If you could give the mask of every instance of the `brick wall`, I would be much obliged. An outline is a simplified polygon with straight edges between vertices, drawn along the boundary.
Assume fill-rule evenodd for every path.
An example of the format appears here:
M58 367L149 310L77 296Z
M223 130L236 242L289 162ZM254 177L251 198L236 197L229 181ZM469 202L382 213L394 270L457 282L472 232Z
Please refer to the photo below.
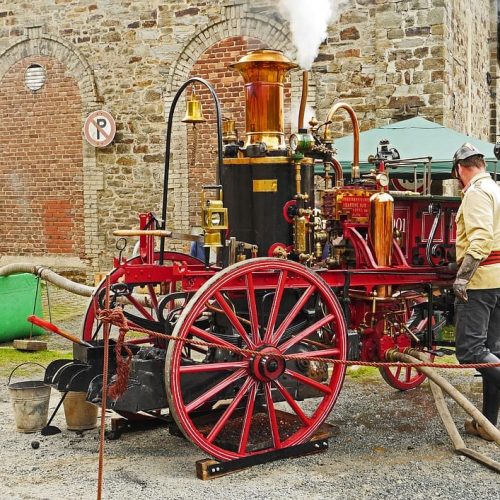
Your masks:
M65 66L53 58L28 57L13 65L0 82L0 136L2 140L2 152L0 159L0 255L29 255L64 254L84 256L82 151L80 126L81 104L78 86L73 78L67 75ZM33 93L24 84L24 73L30 64L39 64L46 69L46 84L39 90Z

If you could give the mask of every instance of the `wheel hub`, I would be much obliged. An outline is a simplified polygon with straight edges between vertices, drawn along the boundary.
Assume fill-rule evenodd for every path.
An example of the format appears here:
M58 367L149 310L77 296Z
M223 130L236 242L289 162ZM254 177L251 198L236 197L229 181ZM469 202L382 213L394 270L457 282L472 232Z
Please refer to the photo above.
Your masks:
M284 372L286 368L286 361L280 357L276 357L272 355L281 356L281 352L276 347L266 346L259 349L262 355L253 357L250 362L250 371L256 379L263 382L267 382L279 378Z

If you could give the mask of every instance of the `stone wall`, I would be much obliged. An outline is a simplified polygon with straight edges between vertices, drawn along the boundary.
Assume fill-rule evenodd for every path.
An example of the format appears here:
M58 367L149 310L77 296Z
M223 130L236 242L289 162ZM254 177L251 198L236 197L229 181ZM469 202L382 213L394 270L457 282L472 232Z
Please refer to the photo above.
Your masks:
M480 0L473 2L462 0L454 0L445 5L445 35L444 39L445 67L444 110L447 125L466 133L486 140L490 139L491 134L489 117L490 113L490 87L487 81L487 74L490 70L490 46L487 37L491 28L490 17L492 13L490 9L490 0ZM493 70L497 67L496 57L492 57ZM491 91L495 91L491 85ZM496 139L491 137L492 142Z
M108 270L115 243L113 229L137 226L137 213L150 210L161 214L166 118L175 92L200 66L213 47L238 37L294 55L287 24L276 9L276 2L269 0L222 0L210 2L203 0L110 0L103 2L88 0L33 0L28 4L12 0L4 0L0 8L0 92L4 92L12 71L21 71L30 57L55 59L66 77L75 81L75 102L81 101L66 114L72 117L70 128L80 130L86 116L92 111L103 108L112 113L117 123L117 133L113 144L101 149L92 148L80 136L80 177L75 176L75 185L83 194L83 215L75 215L75 225L83 231L83 236L74 228L70 246L62 246L68 259L73 256L97 269ZM496 134L496 78L488 88L485 74L498 75L494 42L496 13L490 0L346 0L340 18L329 25L328 38L322 45L311 76L309 103L313 105L320 120L325 118L333 102L342 99L353 106L359 118L362 130L418 115L482 138ZM180 101L176 114L168 192L168 227L185 231L195 222L196 209L190 211L198 194L191 193L199 186L189 184L187 127L180 124L185 108ZM351 131L350 121L341 113L335 120L333 131L338 137ZM290 77L291 102L297 101L300 93L300 71ZM56 188L58 196L73 200L79 199L67 184ZM16 169L16 159L1 163L3 174ZM55 148L50 148L45 160L54 166L58 158ZM22 242L11 229L13 249L22 250ZM231 74L212 75L209 70L206 76L226 79L223 85L230 85ZM73 165L63 161L66 175L71 178ZM31 136L33 150L38 150L40 141ZM74 134L65 146L69 152L74 145ZM36 234L37 240L47 240L42 231ZM185 245L178 241L174 248L184 249ZM0 136L2 148L6 145L5 138ZM61 99L70 105L61 90Z

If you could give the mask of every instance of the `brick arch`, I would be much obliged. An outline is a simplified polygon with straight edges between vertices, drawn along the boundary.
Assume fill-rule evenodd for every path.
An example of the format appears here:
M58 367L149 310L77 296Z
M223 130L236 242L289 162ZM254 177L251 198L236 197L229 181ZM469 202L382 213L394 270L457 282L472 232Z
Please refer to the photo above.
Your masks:
M237 38L244 38L248 40L258 40L262 47L281 50L287 55L293 57L290 53L293 46L288 29L287 23L255 14L247 14L239 8L230 8L228 17L219 22L200 29L182 49L174 64L171 66L166 84L165 110L168 117L172 100L179 87L190 77L196 64L211 47L226 39ZM185 228L192 224L197 225L195 211L190 210L192 197L188 183L189 175L187 147L181 146L187 144L187 133L185 127L175 126L173 133L172 143L179 146L172 151L174 160L171 164L172 173L169 184L169 191L168 224L177 228ZM300 96L301 88L301 71L291 71L290 76L292 97L296 100ZM316 91L314 82L310 82L308 103L314 106L316 101ZM175 124L182 118L184 111L182 102L178 101Z
M42 34L40 27L27 28L27 35L6 49L0 56L0 114L4 116L0 125L3 129L0 140L12 153L0 159L0 173L12 188L11 205L3 209L10 211L10 220L18 210L19 218L9 226L15 241L2 243L0 254L23 255L25 260L37 256L42 263L48 255L57 255L56 267L82 268L89 263L96 266L100 240L95 222L97 218L97 190L102 182L97 171L95 150L82 139L81 129L84 117L98 107L98 95L91 67L84 57L67 42L56 37ZM25 69L34 62L46 68L48 75L46 86L36 93L29 92L24 85L23 78ZM19 100L17 121L20 135L17 139L3 135L10 130L8 117L12 110L1 104L8 95L7 101ZM19 225L33 233L27 238L12 228ZM2 197L1 204L9 203L8 197ZM30 158L17 158L18 154L26 156L28 151ZM23 207L16 206L16 196ZM31 207L26 213L21 211L27 206ZM15 130L11 126L10 135Z

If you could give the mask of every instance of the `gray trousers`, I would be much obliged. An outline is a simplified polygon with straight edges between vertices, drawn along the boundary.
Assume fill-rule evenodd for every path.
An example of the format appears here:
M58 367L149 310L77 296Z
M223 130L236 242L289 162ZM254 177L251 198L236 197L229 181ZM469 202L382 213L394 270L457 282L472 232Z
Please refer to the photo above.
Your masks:
M500 357L500 288L495 289L473 290L467 290L468 302L464 303L458 300L455 301L455 314L456 356L461 363L481 363L490 352Z
M472 363L499 362L500 352L500 289L488 289L486 290L467 290L468 302L464 303L456 299L455 304L456 342L456 355L461 363ZM483 414L493 425L497 425L500 406L500 368L484 368L479 370L483 376Z

